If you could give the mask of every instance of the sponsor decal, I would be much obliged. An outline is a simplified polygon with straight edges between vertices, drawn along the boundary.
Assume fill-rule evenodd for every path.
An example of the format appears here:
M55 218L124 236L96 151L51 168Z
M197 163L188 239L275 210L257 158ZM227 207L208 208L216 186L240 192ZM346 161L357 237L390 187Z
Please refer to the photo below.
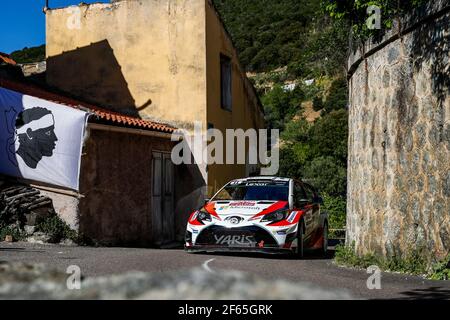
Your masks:
M272 181L274 180L268 181L252 181L240 180L236 180L238 181L234 181L230 182L230 185L235 186L289 186L289 182L287 181Z
M248 182L250 183L245 183L245 186L266 186L270 185L269 183L261 182Z
M217 207L217 211L221 211L231 209L235 209L237 208L241 210L261 210L261 209L258 205L257 207L255 202L251 202L241 201L243 202L239 202L233 203L229 205L225 205L218 208Z
M220 245L237 246L247 246L251 247L256 245L256 241L255 243L253 236L239 235L223 235L221 236L215 235L216 244Z
M243 201L239 202L231 203L230 206L234 207L239 206L239 207L243 206L252 207L250 206L255 206L256 204L255 202Z
M287 220L288 222L292 223L294 221L297 214L297 211L293 211L289 216Z

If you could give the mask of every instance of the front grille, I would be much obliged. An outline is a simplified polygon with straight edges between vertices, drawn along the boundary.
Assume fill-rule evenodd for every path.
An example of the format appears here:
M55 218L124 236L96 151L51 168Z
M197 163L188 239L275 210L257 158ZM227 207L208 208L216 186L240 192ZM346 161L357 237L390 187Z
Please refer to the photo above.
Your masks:
M227 228L219 226L211 226L200 233L196 241L196 245L213 245L230 246L234 246L226 243L217 243L217 238L231 236L233 239L233 236L248 237L252 238L256 244L262 244L266 247L279 247L275 239L268 232L261 228L256 226L251 227L237 228Z

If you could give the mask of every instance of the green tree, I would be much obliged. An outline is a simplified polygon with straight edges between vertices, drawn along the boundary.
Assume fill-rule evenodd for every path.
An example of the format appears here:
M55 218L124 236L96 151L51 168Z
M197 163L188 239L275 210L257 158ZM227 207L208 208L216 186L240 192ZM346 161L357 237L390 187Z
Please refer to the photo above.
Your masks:
M325 193L321 193L323 198L324 202L323 208L327 211L329 217L330 229L344 229L346 225L346 197L340 196L330 196Z
M392 27L394 18L401 15L415 7L418 7L430 1L431 0L346 0L323 0L322 5L325 11L333 18L339 21L346 21L351 25L353 32L353 37L358 38L365 39L370 36L379 35ZM381 30L372 29L367 26L367 20L369 16L367 10L369 6L377 6L381 11L383 19L381 21Z
M330 91L325 102L324 106L327 112L334 110L337 110L346 108L348 103L348 86L346 78L339 77L338 79L334 80L331 86Z
M346 166L347 162L347 148L348 126L348 114L346 110L337 110L339 111L334 111L317 120L315 124L311 129L310 137L311 152L313 157L328 156L332 157L342 166Z
M316 187L330 195L335 196L345 196L346 192L347 141L347 133L348 129L347 118L348 116L346 110L338 110L330 113L319 119L312 125L303 119L297 119L286 124L286 129L281 133L282 142L280 168L280 172L285 175L313 180Z
M21 50L15 51L11 54L11 58L18 63L30 63L44 61L46 56L45 49L46 51L45 45L41 45L41 46L29 48L25 47L25 48Z
M305 166L304 173L304 178L310 181L322 192L334 197L346 197L346 192L347 176L346 167L342 166L333 157L327 156L329 157L320 157L314 158Z
M219 12L240 54L241 63L246 67L248 71L265 72L281 67L288 66L288 71L292 77L314 77L318 75L329 75L344 70L348 39L348 26L345 21L336 21L325 16L319 0L262 0L258 1L238 0L213 0L215 5Z
M324 108L324 104L323 99L321 95L318 95L313 98L313 108L315 111L319 111L323 109Z
M301 88L297 87L295 90L291 91L284 90L281 85L276 85L272 90L261 99L265 109L266 116L266 120L270 128L275 128L284 129L285 123L292 119L292 118L296 113L299 110L301 102L304 98L304 94Z

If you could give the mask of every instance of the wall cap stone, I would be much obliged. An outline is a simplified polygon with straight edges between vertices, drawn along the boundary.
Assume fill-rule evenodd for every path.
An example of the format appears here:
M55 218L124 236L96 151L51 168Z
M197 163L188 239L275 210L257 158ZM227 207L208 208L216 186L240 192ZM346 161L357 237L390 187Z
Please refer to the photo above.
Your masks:
M435 1L431 1L424 5L412 11L401 18L398 18L393 21L393 27L385 33L381 39L370 38L361 45L351 41L347 68L348 72L348 79L350 79L363 60L377 52L404 35L414 31L421 26L438 18L450 12L450 4L448 0L437 0Z

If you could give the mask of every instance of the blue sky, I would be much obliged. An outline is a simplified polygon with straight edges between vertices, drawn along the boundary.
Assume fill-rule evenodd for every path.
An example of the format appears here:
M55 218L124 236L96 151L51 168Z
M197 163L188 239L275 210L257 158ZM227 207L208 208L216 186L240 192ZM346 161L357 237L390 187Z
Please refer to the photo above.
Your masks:
M45 0L2 0L0 10L0 52L9 53L13 51L22 49L25 47L31 47L40 45L45 43L45 16L42 10L45 5ZM80 3L81 2L89 3L98 2L110 2L106 0L88 1L90 0L49 0L49 8L63 7Z

